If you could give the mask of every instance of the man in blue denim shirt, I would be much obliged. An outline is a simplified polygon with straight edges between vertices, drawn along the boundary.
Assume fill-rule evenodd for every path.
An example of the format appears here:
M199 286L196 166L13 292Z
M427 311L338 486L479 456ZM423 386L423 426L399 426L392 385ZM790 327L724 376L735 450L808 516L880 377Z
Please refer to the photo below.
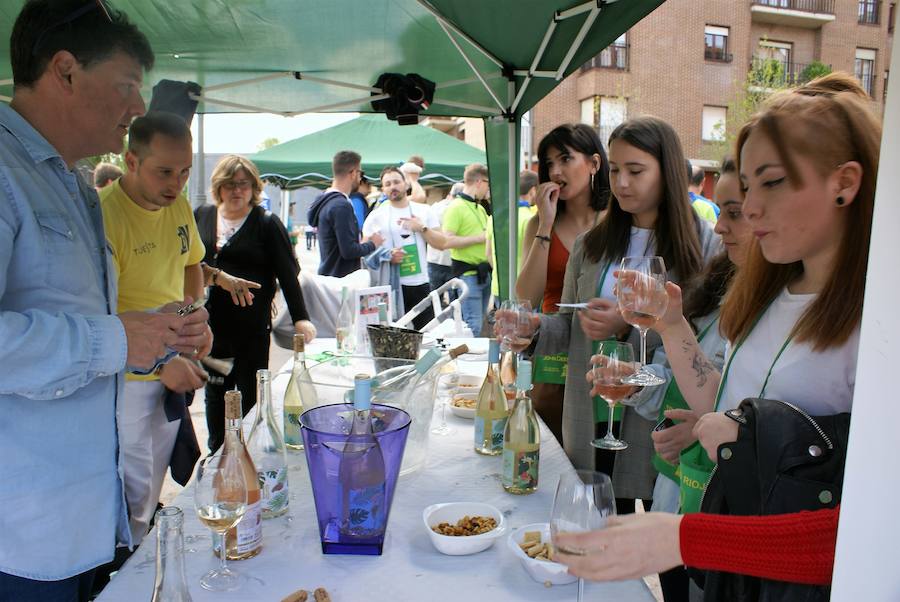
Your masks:
M149 370L171 349L188 352L211 344L204 310L185 318L171 313L116 312L116 287L97 194L78 177L73 164L87 156L120 151L130 120L145 110L139 91L144 71L152 66L153 54L145 37L120 14L110 10L99 0L29 0L16 20L10 40L15 95L9 107L0 104L0 363L4 367L0 382L0 534L0 601L86 600L95 567L112 559L116 543L131 544L122 485L115 415L125 367Z

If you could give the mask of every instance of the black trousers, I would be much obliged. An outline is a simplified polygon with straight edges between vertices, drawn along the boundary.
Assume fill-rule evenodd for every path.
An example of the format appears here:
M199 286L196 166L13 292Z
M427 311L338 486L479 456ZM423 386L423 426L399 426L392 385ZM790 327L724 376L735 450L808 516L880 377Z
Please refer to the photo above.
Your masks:
M270 334L266 332L248 336L239 342L214 346L212 355L217 358L234 357L234 366L232 372L223 378L225 382L205 385L206 417L209 435L207 444L212 454L224 443L224 393L237 387L242 396L242 411L245 416L256 403L256 372L260 369L266 369L268 364L270 341Z
M431 288L430 283L414 286L401 285L404 306L407 312L411 309L418 303L429 295ZM429 307L413 320L412 325L414 329L420 330L434 318L434 314L433 309Z
M39 581L16 576L0 572L0 602L87 602L90 598L95 569L91 569L79 575L56 581Z
M606 474L612 478L616 457L618 452L609 450L595 449L595 462L596 470ZM636 503L636 499L616 497L616 506L617 514L631 514L635 512ZM595 424L595 437L602 437L606 432L606 422L601 422ZM620 435L621 422L614 422L612 428L614 436L618 438ZM652 504L652 499L650 500L643 500L645 509L649 509Z

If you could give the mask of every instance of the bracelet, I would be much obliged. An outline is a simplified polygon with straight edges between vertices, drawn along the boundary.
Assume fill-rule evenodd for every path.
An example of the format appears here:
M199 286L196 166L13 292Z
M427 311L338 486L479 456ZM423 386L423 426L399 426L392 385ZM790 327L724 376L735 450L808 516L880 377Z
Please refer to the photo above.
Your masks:
M211 283L213 286L217 286L217 278L221 271L221 269L215 267L211 277Z

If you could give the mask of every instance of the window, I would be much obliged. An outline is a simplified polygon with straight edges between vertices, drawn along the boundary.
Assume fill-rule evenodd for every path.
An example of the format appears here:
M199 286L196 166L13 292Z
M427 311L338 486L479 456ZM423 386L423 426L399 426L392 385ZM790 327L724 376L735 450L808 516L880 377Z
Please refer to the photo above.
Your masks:
M581 122L595 128L602 143L605 148L610 135L616 127L627 119L627 99L621 97L607 96L593 96L581 101Z
M879 18L880 0L858 0L858 23L869 25L877 25L879 22Z
M594 68L603 68L621 70L628 70L628 51L627 32L620 36L609 46L603 50L596 56L582 66L583 70Z
M597 128L599 124L598 119L598 114L599 110L597 96L593 96L581 101L581 123Z
M883 91L883 97L882 102L886 104L887 96L888 85L889 75L889 70L884 70Z
M707 25L705 28L705 59L714 61L731 62L731 56L728 52L728 46L729 28L717 26Z
M725 138L725 128L727 113L726 107L708 106L704 106L702 116L702 141L723 141Z
M862 86L867 93L872 96L874 92L875 66L876 51L872 49L856 48L856 54L854 74L859 80Z
M892 2L889 6L888 21L888 33L893 33L894 29L896 9L896 2Z

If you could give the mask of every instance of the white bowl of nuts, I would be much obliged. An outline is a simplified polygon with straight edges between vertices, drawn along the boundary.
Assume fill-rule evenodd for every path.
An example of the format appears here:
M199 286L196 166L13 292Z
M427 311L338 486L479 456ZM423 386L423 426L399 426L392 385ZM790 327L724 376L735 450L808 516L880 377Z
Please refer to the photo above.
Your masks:
M568 573L566 566L551 560L553 552L548 523L536 523L523 526L513 531L508 538L507 543L510 550L520 561L532 579L547 586L568 584L576 581L578 578Z
M477 393L458 393L453 396L450 405L450 409L453 414L462 418L469 419L474 419L476 411L477 399Z
M506 520L502 513L496 508L488 504L473 502L451 502L431 505L423 510L423 521L433 544L439 552L449 555L466 555L480 552L491 547L496 539L504 534L506 529Z

